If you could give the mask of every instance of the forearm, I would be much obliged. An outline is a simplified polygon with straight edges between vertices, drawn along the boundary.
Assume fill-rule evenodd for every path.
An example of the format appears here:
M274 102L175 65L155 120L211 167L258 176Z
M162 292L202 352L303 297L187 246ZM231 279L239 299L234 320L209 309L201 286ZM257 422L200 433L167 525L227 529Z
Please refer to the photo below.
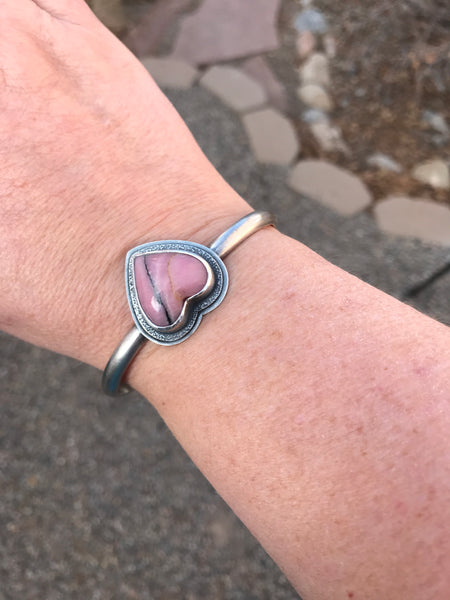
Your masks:
M307 598L368 598L444 599L450 541L444 536L448 516L449 336L445 328L335 268L299 244L268 228L255 234L226 259L232 284L225 302L205 318L196 334L179 346L168 348L146 344L129 370L129 381L155 405L189 454ZM0 123L0 256L1 262L0 327L12 334L102 368L131 323L123 283L123 263L126 251L140 243L161 239L187 239L207 244L250 209L220 178L192 140L186 128L142 67L91 15L84 2L26 1L3 3L1 116Z
M227 258L232 286L222 307L206 317L200 329L187 343L171 348L154 348L149 343L130 372L131 382L151 400L197 465L298 587L305 598L445 598L448 581L448 540L446 529L449 493L448 448L449 413L448 398L450 361L447 329L338 269L299 244L269 229L254 235Z

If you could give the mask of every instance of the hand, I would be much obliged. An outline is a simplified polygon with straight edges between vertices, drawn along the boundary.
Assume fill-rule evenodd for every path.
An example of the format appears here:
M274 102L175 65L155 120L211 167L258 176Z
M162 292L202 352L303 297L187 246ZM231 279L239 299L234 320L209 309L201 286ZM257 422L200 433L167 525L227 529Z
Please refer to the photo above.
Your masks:
M83 0L0 0L0 156L0 328L24 339L76 357L101 367L131 324L123 287L123 259L128 248L152 239L191 236L201 227L200 241L206 242L225 227L209 224L222 218L225 226L248 209L215 172L196 145L183 123L143 67L93 15Z

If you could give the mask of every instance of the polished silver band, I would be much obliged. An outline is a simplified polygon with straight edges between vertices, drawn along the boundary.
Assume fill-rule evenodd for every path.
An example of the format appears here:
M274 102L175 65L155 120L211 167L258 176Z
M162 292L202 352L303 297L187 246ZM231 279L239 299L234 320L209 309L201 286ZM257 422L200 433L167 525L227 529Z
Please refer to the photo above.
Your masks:
M133 326L115 350L107 364L103 373L102 388L105 393L112 396L127 394L132 389L127 385L123 383L124 376L131 362L140 349L144 342L148 341L146 336L141 333L137 326ZM222 259L255 232L269 225L276 225L276 218L271 213L260 211L255 211L244 217L234 224L221 235L209 246L209 250ZM178 242L182 244L186 242Z

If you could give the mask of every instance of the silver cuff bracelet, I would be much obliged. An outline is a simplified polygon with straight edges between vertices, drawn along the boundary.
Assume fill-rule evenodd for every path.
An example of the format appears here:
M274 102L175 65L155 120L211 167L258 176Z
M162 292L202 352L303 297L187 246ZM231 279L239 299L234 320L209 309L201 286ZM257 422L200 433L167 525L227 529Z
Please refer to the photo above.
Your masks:
M136 247L129 251L126 258L125 277L129 306L135 324L113 353L103 373L102 388L105 393L112 396L126 394L132 389L122 382L127 369L145 341L149 340L161 345L173 345L183 342L197 329L204 315L218 306L225 297L228 286L228 273L223 260L227 255L252 234L264 227L277 224L275 217L269 213L256 211L242 218L223 233L208 247L194 242L171 240L151 242Z

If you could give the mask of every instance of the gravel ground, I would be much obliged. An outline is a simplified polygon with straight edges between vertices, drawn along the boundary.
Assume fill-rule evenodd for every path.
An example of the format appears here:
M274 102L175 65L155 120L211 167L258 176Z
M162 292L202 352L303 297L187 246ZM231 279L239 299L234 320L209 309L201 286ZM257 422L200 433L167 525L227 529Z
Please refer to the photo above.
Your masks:
M0 527L0 600L137 599L289 600L298 597L265 552L237 520L184 453L153 409L142 398L108 399L99 393L99 373L85 366L4 336L0 337L0 372L3 414L0 431ZM400 296L448 262L448 251L380 235L368 214L345 220L307 199L301 199L285 187L286 174L282 169L258 167L251 155L239 120L205 91L195 87L190 92L170 94L209 157L229 181L258 208L270 208L280 216L280 229L304 242L336 264L392 294ZM415 297L416 306L449 323L450 276L442 278Z

